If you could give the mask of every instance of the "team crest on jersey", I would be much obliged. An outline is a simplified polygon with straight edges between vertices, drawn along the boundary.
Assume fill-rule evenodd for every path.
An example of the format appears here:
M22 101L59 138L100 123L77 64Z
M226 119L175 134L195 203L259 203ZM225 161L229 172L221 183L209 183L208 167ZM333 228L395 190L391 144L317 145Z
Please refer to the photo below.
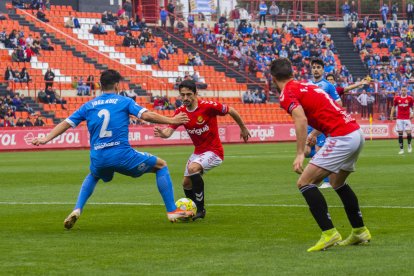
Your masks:
M205 123L205 121L201 115L200 114L197 118L197 124L199 124L200 125Z

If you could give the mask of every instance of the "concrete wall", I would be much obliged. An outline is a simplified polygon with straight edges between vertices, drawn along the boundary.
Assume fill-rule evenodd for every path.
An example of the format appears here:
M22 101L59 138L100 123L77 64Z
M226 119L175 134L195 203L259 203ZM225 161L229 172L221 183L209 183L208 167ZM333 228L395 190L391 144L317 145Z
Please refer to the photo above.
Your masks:
M100 13L104 11L111 11L116 13L118 11L119 7L119 5L123 2L120 0L78 0L79 4L79 11L86 12L98 12Z

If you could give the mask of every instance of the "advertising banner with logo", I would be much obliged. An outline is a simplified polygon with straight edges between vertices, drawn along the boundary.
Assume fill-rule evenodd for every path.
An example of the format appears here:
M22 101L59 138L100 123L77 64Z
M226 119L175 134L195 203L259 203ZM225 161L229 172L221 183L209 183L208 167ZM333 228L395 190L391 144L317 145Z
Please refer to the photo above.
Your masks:
M52 128L4 128L0 130L0 150L30 150L37 149L29 142L35 137L43 137L47 135ZM183 127L179 127L169 139L163 139L154 137L153 126L135 126L130 128L129 139L132 146L171 145L179 145L192 144L191 140L187 132ZM294 124L257 124L255 125L248 125L251 135L250 142L266 142L289 141L295 141L296 137ZM83 127L71 129L41 148L46 149L79 148L89 148L89 135L87 129ZM376 123L371 126L367 124L361 124L361 128L367 138L379 139L396 138L395 123ZM219 132L220 138L223 143L238 143L242 141L240 138L240 128L236 125L219 126Z

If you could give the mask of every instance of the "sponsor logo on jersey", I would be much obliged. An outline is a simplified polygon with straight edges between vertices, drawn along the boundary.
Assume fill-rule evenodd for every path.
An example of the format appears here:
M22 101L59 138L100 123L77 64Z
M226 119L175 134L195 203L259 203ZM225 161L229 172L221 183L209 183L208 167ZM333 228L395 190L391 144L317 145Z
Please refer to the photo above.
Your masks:
M206 125L202 128L199 128L187 129L188 134L192 134L201 135L205 132L209 131L209 127L210 126Z
M200 125L205 123L205 121L201 115L200 114L197 118L197 122L196 123Z

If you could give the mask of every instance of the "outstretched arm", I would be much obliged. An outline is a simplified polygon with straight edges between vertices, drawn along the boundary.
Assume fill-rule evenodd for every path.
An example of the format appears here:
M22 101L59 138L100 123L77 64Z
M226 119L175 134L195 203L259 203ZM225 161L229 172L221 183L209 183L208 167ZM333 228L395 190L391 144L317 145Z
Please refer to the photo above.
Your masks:
M250 136L249 130L248 130L239 114L234 108L230 107L228 113L239 126L241 131L240 136L244 141L245 142L247 142Z
M303 163L305 156L305 149L307 138L307 125L308 125L306 116L302 107L298 105L292 112L292 116L294 120L296 133L296 138L297 150L296 157L294 161L293 166L294 171L300 174L303 172Z
M393 105L390 112L390 120L394 120L393 119L395 108Z
M344 92L347 92L359 87L360 87L369 83L368 81L364 79L364 80L355 83L346 87L344 87Z
M173 134L175 130L173 128L169 127L162 129L159 127L155 127L154 129L154 133L155 137L165 138L169 138Z
M188 116L184 113L180 113L178 114L174 117L167 117L154 112L149 111L145 111L141 116L141 120L142 119L148 122L155 123L164 124L168 124L179 125L187 123L189 120Z
M45 137L40 138L38 137L33 139L31 143L37 146L42 145L47 143L56 137L60 135L72 126L68 123L69 122L63 121L60 123L52 129L50 133Z

